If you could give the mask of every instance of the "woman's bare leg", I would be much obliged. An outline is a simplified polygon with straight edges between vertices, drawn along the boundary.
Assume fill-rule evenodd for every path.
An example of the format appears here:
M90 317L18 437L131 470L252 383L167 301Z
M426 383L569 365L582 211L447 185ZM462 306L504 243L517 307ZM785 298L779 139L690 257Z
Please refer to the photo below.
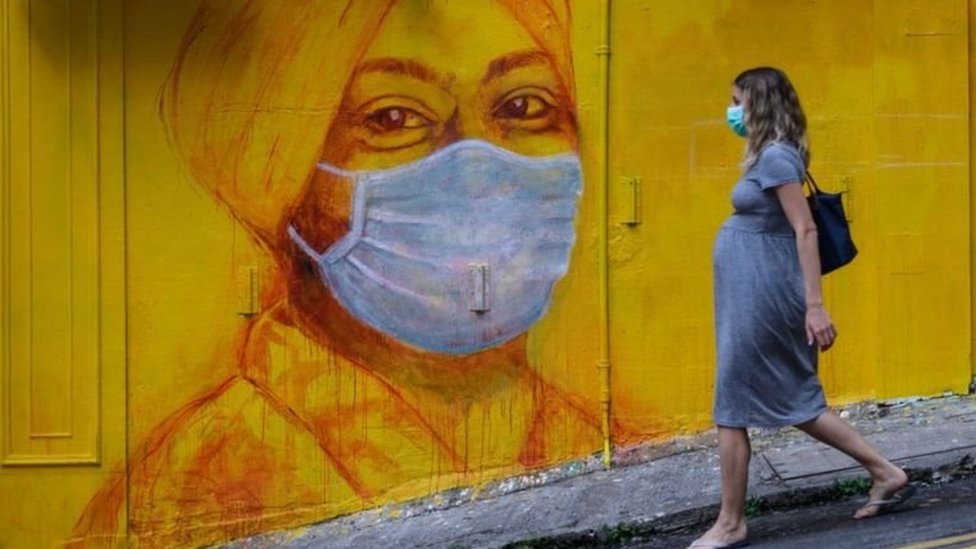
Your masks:
M856 430L832 411L828 411L813 420L796 427L815 438L847 454L859 462L870 473L873 483L870 492L870 500L886 500L907 484L908 480L906 473L883 456ZM866 505L855 513L854 518L866 518L877 513L879 508L875 505Z
M739 428L718 427L718 441L721 475L721 509L715 524L697 541L714 543L725 545L740 541L746 537L747 533L745 514L749 462L751 457L751 447L747 431Z

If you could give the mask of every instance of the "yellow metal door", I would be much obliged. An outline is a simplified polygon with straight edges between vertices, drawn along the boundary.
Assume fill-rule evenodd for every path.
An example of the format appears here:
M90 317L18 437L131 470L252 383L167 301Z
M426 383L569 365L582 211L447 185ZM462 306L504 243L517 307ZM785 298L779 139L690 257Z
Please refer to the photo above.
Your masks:
M105 480L109 469L122 463L125 443L124 250L122 168L121 19L120 2L112 0L4 0L0 5L0 276L0 532L0 548L50 547L62 544L90 495Z
M821 376L831 402L965 391L970 375L970 292L967 1L959 0L778 2L774 0L675 2L659 0L621 0L612 3L610 279L614 410L617 418L638 423L647 434L659 430L662 417L669 433L709 426L714 365L711 248L716 231L731 210L730 192L739 175L744 143L727 128L724 117L735 75L758 64L784 68L796 85L809 120L813 159L811 170L828 190L843 191L861 254L853 264L824 279L827 305L840 329L839 345L821 358Z

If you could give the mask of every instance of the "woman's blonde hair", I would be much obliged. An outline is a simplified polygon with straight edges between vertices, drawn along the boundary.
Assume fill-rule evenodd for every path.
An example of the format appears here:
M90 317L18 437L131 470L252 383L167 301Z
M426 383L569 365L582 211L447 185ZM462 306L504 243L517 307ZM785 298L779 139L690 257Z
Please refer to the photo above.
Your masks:
M785 73L778 69L770 67L758 67L744 71L734 79L734 85L742 91L748 140L744 166L748 169L756 163L762 150L771 142L785 142L797 148L806 164L810 162L810 148L808 139L806 118L794 87Z

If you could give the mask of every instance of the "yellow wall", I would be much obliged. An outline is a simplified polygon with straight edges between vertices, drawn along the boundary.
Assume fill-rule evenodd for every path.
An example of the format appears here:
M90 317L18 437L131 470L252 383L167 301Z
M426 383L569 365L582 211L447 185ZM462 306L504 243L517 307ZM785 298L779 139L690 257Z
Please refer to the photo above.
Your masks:
M122 17L120 1L83 1L60 4L12 1L0 2L0 278L0 504L0 548L52 547L68 537L73 522L90 497L105 483L107 469L125 460L125 398L126 340L123 145Z
M3 242L0 376L1 494L0 525L0 548L36 547L126 539L145 547L194 546L480 482L590 454L600 449L599 192L599 1L457 2L442 0L358 1L236 3L217 1L1 1L0 22L0 233ZM971 377L970 172L970 8L964 0L781 2L619 0L612 2L609 183L610 350L614 441L619 444L659 440L709 427L713 375L711 243L729 208L743 145L723 123L732 77L745 67L772 64L791 74L810 120L814 175L828 189L844 190L860 257L825 280L826 301L842 333L838 345L821 359L821 376L832 403L965 391ZM482 352L440 357L363 330L329 302L283 229L295 219L312 228L347 203L340 191L322 211L309 211L305 199L327 182L312 168L319 158L360 169L400 165L460 139L482 139L530 156L579 152L584 178L568 272L557 284L547 313L527 334ZM374 108L392 105L390 95L421 100L420 115L445 122L382 137L343 126L357 99L380 97ZM449 68L455 77L433 89L386 74L366 81L351 73L355 59L394 55ZM529 87L556 107L544 132L529 121L498 120L493 94ZM545 51L547 63L519 68L488 86L483 76L491 56L530 48Z
M648 415L647 403L657 403L677 426L699 426L708 420L712 368L710 244L729 207L728 188L738 173L742 144L725 126L721 109L729 93L729 80L743 67L768 64L783 68L795 83L808 116L813 156L811 171L825 188L847 191L846 206L861 253L853 264L825 278L826 304L840 327L839 346L821 357L822 378L830 400L837 402L964 390L969 372L969 189L967 4L963 2L823 2L783 4L775 1L670 3L652 2L615 2L612 143L613 175L643 179L643 222L636 226L613 224L612 271L615 407L619 414Z

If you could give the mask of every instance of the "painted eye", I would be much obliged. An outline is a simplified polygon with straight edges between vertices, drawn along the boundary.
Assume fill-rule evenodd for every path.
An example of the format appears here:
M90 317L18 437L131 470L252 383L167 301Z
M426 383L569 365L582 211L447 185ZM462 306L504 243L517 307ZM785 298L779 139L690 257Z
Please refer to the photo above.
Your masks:
M520 120L530 120L542 118L548 116L553 109L552 105L538 95L528 94L523 94L507 99L496 109L495 114L498 118Z
M372 130L376 132L392 132L403 130L422 128L430 125L431 121L414 110L402 107L385 107L377 110L369 114L366 118L365 123Z
M363 146L370 150L387 151L408 148L431 140L438 133L440 122L437 112L431 109L417 98L403 95L384 95L371 100L350 112L349 120L353 124L354 138Z

